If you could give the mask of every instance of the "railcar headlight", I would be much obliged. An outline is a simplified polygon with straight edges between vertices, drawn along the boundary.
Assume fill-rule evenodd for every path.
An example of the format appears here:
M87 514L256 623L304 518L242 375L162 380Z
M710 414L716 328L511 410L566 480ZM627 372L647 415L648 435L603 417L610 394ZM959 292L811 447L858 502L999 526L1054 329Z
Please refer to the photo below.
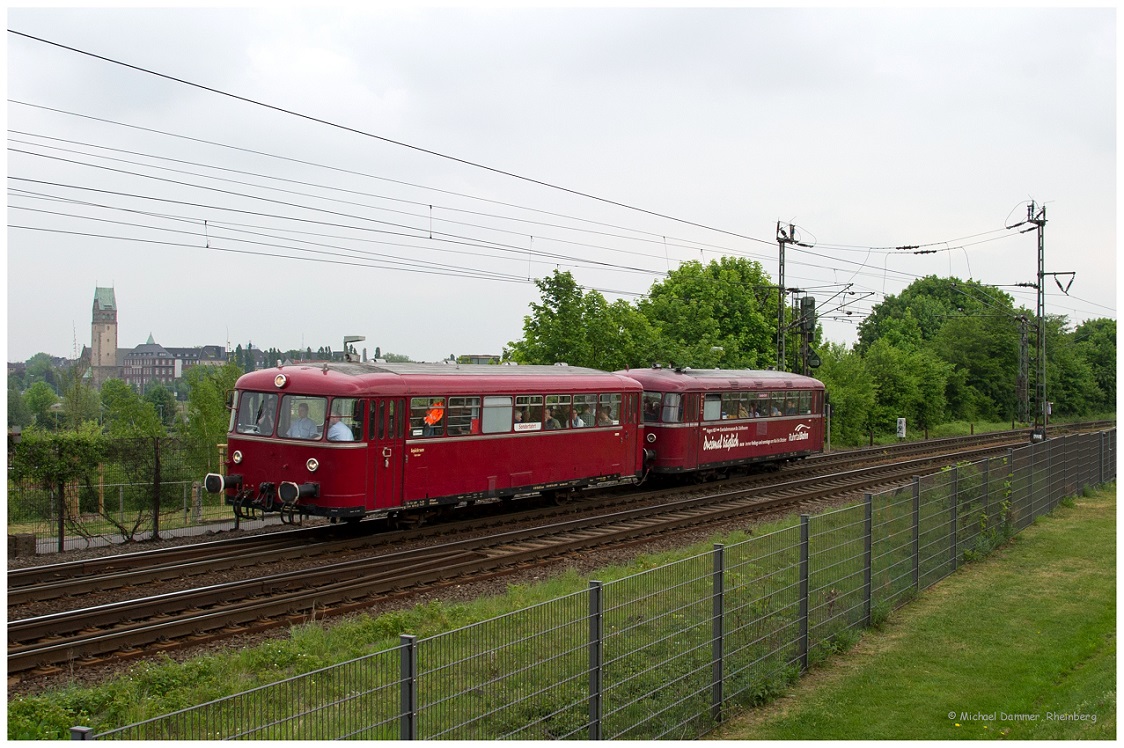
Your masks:
M287 376L280 373L275 376L274 383L277 388L284 388L288 381Z
M243 458L243 456L240 450L233 451L231 458L233 463L240 464Z
M653 432L649 432L646 436L646 440L650 443L654 443L657 439L657 435Z
M319 466L318 460L314 458L310 458L306 463L306 467L309 472L316 472Z

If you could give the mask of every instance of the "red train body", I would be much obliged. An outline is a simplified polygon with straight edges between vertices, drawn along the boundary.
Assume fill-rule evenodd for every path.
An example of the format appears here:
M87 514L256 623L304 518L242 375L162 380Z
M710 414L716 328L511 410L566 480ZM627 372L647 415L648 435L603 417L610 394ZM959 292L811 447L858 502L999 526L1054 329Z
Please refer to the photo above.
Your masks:
M646 447L656 454L649 467L655 473L671 474L688 472L721 473L735 466L762 462L777 463L822 452L825 434L823 417L824 385L815 379L785 372L748 370L692 370L649 369L618 372L638 381L644 388L642 402Z
M287 366L250 373L238 379L228 438L226 473L206 476L207 490L223 494L241 517L260 511L351 520L533 493L566 492L590 486L638 482L651 470L664 473L707 472L756 461L781 461L821 451L823 385L814 379L776 372L723 372L648 370L612 373L566 366L492 366L423 364L322 363ZM723 400L735 408L751 390L756 401L780 404L779 415L718 418Z
M595 485L637 481L642 474L643 456L638 422L640 386L628 377L577 367L327 363L291 366L251 373L239 378L227 449L227 476L208 475L207 490L224 492L237 510L256 509L345 519L536 492L561 491Z

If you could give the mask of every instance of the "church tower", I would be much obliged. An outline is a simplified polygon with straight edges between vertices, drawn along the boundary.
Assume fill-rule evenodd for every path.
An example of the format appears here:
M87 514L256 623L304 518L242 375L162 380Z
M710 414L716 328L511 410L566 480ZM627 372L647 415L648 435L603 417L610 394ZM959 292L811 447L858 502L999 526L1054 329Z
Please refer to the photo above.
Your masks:
M117 309L114 288L96 288L92 312L92 338L90 356L90 371L94 386L99 387L108 379L118 377L117 360Z

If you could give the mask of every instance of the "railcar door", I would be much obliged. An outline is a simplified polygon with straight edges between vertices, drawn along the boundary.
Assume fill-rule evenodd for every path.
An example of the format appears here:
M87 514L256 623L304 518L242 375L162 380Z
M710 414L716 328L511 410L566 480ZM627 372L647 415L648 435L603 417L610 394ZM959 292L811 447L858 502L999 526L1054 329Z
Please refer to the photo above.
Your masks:
M374 509L383 509L396 507L402 504L402 478L404 466L404 435L406 414L403 401L398 398L375 398L371 403L370 433L373 480Z

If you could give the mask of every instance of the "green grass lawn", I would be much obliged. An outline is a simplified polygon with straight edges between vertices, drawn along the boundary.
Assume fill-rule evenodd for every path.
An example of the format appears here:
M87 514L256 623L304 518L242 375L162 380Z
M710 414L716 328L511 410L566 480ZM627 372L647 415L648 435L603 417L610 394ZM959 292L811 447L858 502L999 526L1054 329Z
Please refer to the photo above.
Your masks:
M778 701L733 718L708 737L715 739L749 740L868 739L1114 739L1116 735L1116 540L1115 485L1061 507L983 561L964 567L891 617L881 630L867 633L852 650L812 670Z

